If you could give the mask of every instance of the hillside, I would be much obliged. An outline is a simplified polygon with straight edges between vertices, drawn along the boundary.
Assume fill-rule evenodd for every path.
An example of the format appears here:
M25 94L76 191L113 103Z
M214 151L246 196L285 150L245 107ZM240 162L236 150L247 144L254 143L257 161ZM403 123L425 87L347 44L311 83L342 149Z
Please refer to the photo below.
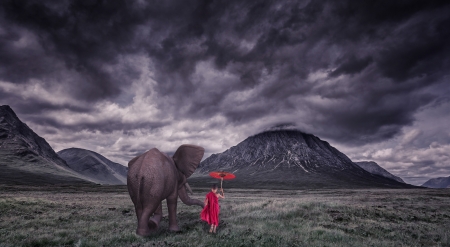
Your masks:
M355 162L355 164L356 164L365 170L373 174L378 175L391 179L395 180L399 182L404 183L404 182L401 178L390 173L386 170L380 166L375 162L371 161L363 161L359 162Z
M17 117L13 110L7 104L0 107L0 183L5 184L34 184L38 185L47 184L87 184L91 183L84 177L79 175L72 171L65 161L58 156L44 138L39 136Z
M448 177L440 177L431 179L426 182L422 185L423 187L434 188L450 188L450 176Z
M70 168L76 172L85 176L98 183L103 184L126 184L126 179L128 168L124 166L109 160L103 156L95 152L88 150L77 148L68 148L70 149L65 149L58 152L57 153L61 158L65 160Z
M191 184L201 184L216 182L207 175L211 171L222 170L235 173L237 179L225 182L227 186L255 188L370 188L374 187L383 188L408 188L412 186L379 176L371 174L352 162L347 156L316 136L295 130L279 130L265 132L249 137L237 145L219 154L213 154L202 162L194 174L189 180Z

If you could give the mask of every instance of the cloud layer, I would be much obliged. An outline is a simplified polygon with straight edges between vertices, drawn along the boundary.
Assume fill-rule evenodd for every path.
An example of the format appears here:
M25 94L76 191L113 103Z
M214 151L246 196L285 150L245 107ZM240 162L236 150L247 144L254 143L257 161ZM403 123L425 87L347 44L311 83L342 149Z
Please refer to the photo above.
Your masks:
M10 104L17 114L57 149L75 146L94 150L124 164L135 155L154 146L170 153L184 142L204 145L208 154L222 151L251 135L273 126L289 124L316 135L343 149L353 160L372 159L402 177L413 177L428 171L429 177L439 174L450 175L450 163L439 154L449 146L450 135L443 124L439 125L435 119L448 123L450 50L450 4L446 1L260 1L253 3L242 1L70 1L11 1L0 3L0 104ZM410 159L413 153L417 154L417 159Z

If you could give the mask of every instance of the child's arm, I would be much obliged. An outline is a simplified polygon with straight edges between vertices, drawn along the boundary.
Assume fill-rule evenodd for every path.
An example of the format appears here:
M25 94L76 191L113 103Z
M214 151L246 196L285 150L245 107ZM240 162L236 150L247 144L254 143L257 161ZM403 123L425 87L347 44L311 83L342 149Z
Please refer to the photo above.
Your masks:
M217 194L219 198L225 198L223 188L221 188L221 192L222 194L219 193Z

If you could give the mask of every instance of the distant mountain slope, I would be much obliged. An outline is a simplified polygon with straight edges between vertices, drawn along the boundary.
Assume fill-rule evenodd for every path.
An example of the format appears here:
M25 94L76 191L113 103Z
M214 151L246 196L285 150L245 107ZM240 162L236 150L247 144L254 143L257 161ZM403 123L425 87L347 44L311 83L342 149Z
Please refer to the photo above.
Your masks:
M348 157L314 135L307 134L294 130L279 130L264 132L250 137L233 147L220 154L213 154L202 162L194 174L188 181L192 184L197 183L201 184L213 182L208 177L208 172L216 170L223 170L235 173L237 179L226 182L227 186L265 188L358 188L365 187L402 188L413 187L409 185L371 174L352 162Z
M57 153L61 158L65 160L71 169L87 177L98 183L105 184L126 184L126 179L128 168L122 165L113 162L109 160L103 156L95 152L88 150L77 148L71 148L62 150Z
M404 182L401 178L394 175L390 173L386 170L378 165L376 162L370 161L363 161L361 162L355 162L355 164L356 164L365 170L371 173L395 180L399 182L404 183Z
M450 188L450 176L448 177L440 177L431 179L426 182L422 185L423 187L434 188Z
M68 184L66 183L86 184L90 183L83 177L72 171L63 159L58 156L46 141L35 133L25 124L21 121L9 106L5 105L0 106L0 183L7 184Z

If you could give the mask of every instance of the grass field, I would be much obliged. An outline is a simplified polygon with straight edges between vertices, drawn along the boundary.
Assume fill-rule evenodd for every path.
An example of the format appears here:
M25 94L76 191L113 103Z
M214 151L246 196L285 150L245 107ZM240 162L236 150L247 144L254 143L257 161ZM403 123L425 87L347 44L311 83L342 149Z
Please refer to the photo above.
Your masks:
M226 191L226 199L221 201L220 224L216 235L206 234L208 226L199 220L200 207L187 207L179 201L178 218L182 233L169 233L167 218L163 219L158 231L147 239L135 235L136 221L133 205L124 186L68 187L50 187L40 188L32 187L0 186L0 246L182 246L430 246L450 246L450 189L358 190L283 190L277 191L232 189ZM203 199L208 189L194 188L195 198ZM168 213L165 207L164 214Z

